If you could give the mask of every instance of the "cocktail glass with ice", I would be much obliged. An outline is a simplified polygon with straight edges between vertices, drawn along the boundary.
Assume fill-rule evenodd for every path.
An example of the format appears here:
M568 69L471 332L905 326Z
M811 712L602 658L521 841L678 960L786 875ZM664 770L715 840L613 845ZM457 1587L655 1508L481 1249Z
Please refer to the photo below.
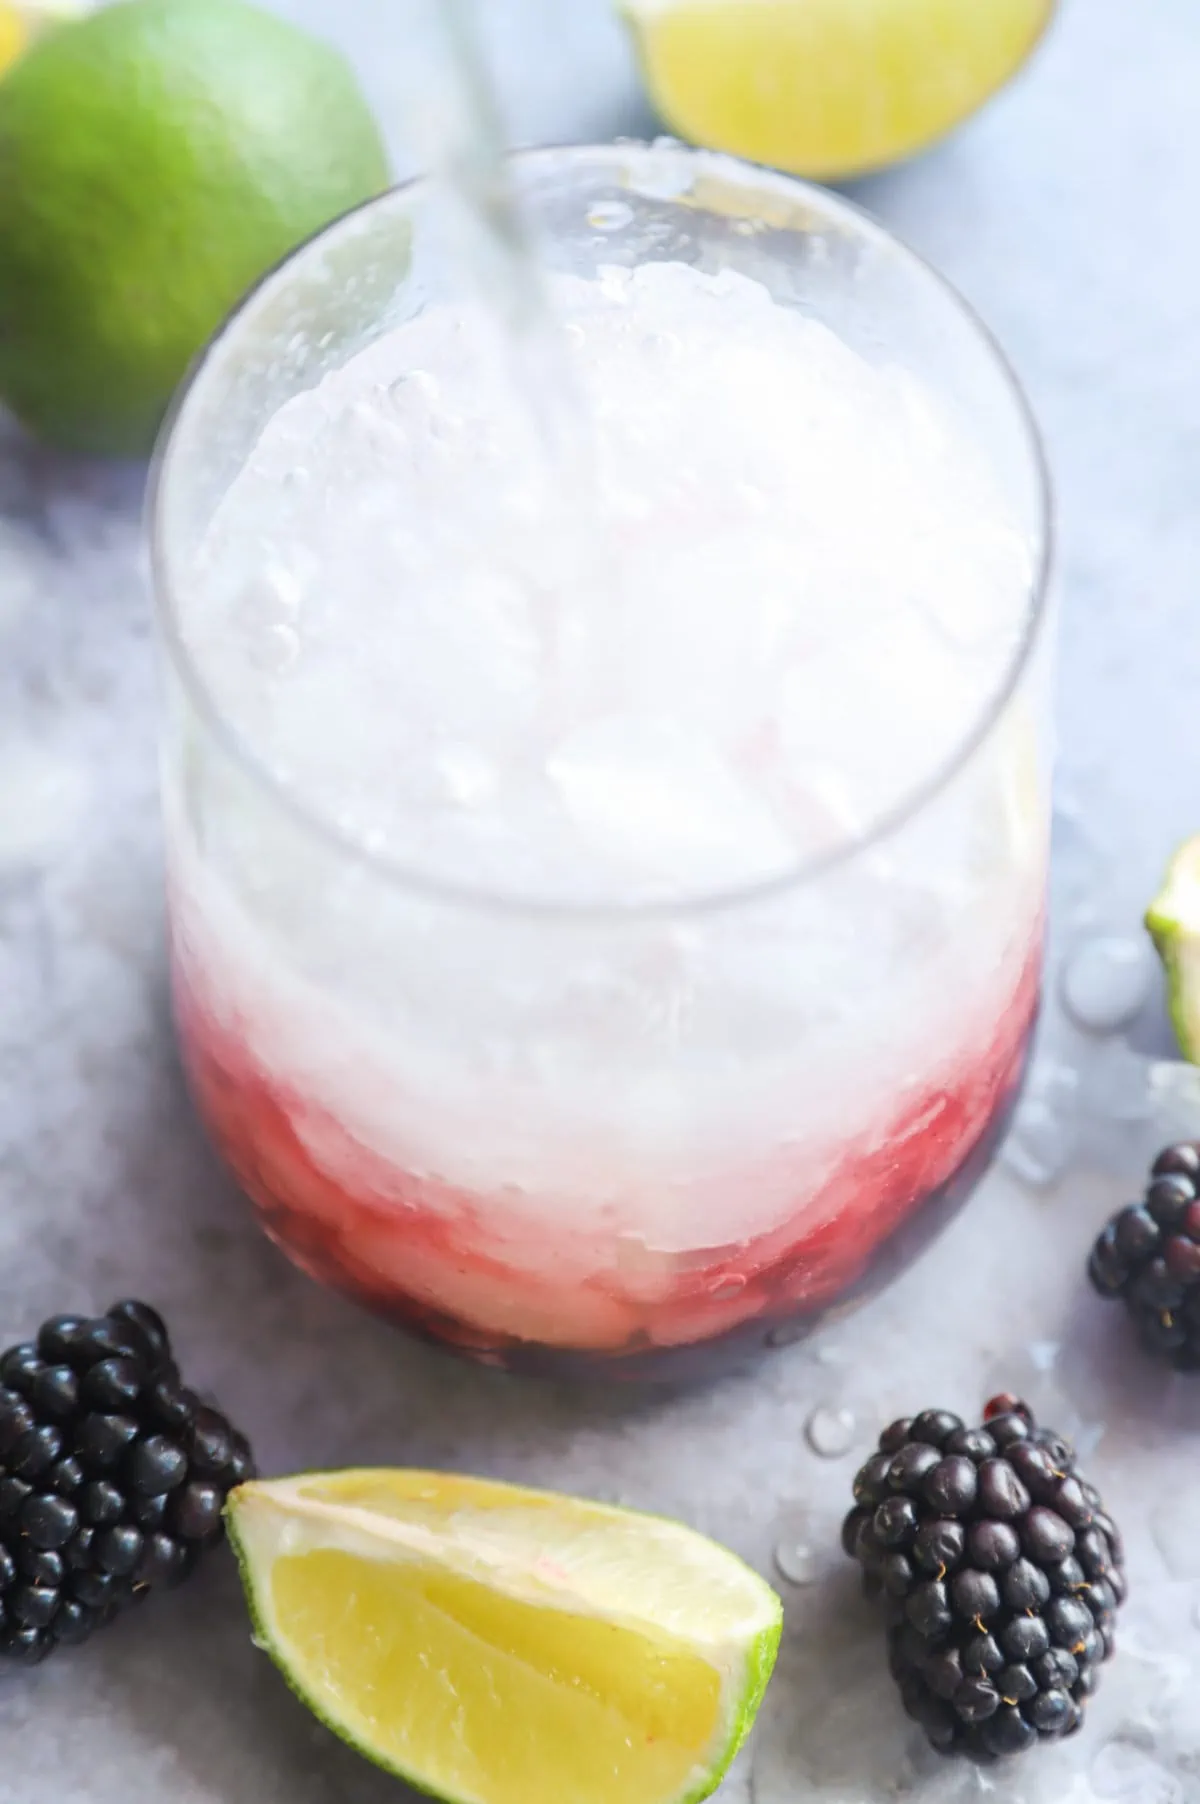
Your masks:
M341 221L268 278L218 336L178 405L158 462L152 518L168 702L163 763L174 982L181 1044L201 1114L272 1236L303 1268L407 1326L497 1365L655 1374L793 1338L898 1270L948 1217L986 1166L1015 1096L1036 1007L1047 850L1047 497L1035 432L1007 366L960 301L923 264L845 202L804 185L676 146L622 146L524 154L512 172L542 265L549 315L522 348L462 272L445 196L417 182ZM564 394L577 415L578 443L563 448Z

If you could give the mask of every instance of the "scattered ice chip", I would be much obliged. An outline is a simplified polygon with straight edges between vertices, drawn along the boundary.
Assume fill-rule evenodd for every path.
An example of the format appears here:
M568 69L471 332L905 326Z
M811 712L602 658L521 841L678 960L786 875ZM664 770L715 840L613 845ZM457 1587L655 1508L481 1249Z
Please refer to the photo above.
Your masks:
M1067 1170L1078 1144L1077 1096L1078 1076L1063 1069L1054 1076L1045 1075L1040 1083L1036 1072L1027 1093L1019 1105L1010 1131L1001 1150L1001 1159L1005 1166L1026 1185L1038 1190L1052 1188Z
M1161 1145L1174 1140L1200 1139L1200 1068L1183 1060L1163 1060L1151 1062L1146 1075L1146 1087L1156 1131L1162 1136Z
M1149 945L1144 939L1113 935L1102 935L1086 939L1068 956L1060 981L1060 996L1069 1015L1083 1030L1100 1035L1116 1033L1135 1019L1147 999L1156 967Z

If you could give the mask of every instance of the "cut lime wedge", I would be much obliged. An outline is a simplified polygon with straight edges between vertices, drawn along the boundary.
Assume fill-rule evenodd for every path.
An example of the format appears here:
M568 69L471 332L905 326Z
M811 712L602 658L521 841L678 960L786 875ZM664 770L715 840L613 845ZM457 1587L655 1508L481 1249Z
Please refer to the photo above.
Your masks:
M1147 911L1145 921L1165 969L1170 1015L1184 1058L1200 1064L1200 834L1186 841L1173 856L1162 890Z
M421 1789L457 1804L691 1804L714 1791L750 1727L773 1667L781 1629L781 1605L769 1586L730 1552L677 1523L611 1507L476 1479L416 1471L365 1469L247 1484L232 1494L227 1515L259 1639L305 1704L363 1755Z
M1052 15L1054 0L616 0L632 29L653 101L671 129L691 141L810 177L833 178L887 165L923 149L966 118L1010 78L1027 58Z

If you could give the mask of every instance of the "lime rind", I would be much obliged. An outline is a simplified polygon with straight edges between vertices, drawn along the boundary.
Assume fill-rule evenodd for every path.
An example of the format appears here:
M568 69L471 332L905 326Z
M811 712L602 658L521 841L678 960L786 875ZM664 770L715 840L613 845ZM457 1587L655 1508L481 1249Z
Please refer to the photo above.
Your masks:
M367 1742L308 1678L276 1623L270 1592L271 1552L311 1545L340 1546L378 1559L387 1547L415 1559L445 1558L447 1550L436 1535L411 1534L411 1525L376 1516L369 1524L361 1520L369 1513L302 1496L302 1486L318 1478L351 1480L370 1475L353 1471L334 1474L303 1474L291 1479L252 1482L231 1493L226 1508L227 1527L246 1595L255 1645L267 1652L296 1696L330 1730L368 1760L425 1795L446 1798L428 1775ZM690 1578L706 1563L714 1573L719 1567L746 1597L746 1612L723 1637L695 1633L687 1638L687 1650L708 1660L721 1677L721 1717L709 1746L677 1793L645 1804L699 1804L717 1789L751 1730L774 1668L783 1626L782 1603L769 1585L731 1552L671 1519L495 1484L490 1491L510 1491L516 1505L522 1498L586 1511L627 1531L641 1524L661 1553L672 1543L704 1558L686 1563ZM464 1559L461 1545L445 1562L453 1572L484 1582L516 1600L562 1609L568 1600L561 1585L503 1573L500 1562L486 1554ZM658 1630L667 1641L677 1639L678 1623L668 1628L645 1614L621 1609L601 1611L596 1602L571 1591L568 1597L581 1615L594 1614L623 1627ZM489 1804L485 1795L465 1797L459 1792L448 1804ZM438 1474L406 1474L411 1478L438 1480Z
M1145 923L1164 967L1169 1013L1182 1054L1188 1061L1200 1064L1200 834L1183 843L1171 860L1162 889L1145 914Z

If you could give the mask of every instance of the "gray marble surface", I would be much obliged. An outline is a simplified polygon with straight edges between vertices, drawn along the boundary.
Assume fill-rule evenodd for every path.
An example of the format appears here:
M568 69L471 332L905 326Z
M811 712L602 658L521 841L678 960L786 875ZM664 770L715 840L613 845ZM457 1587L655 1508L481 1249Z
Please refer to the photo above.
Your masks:
M1200 1560L1192 1541L1200 1388L1162 1380L1140 1363L1078 1278L1086 1242L1154 1143L1182 1124L1200 1133L1200 1096L1186 1071L1150 1062L1168 1046L1153 978L1131 1029L1105 1038L1074 1033L1053 1008L1032 1103L1009 1159L942 1243L881 1305L742 1379L673 1403L629 1400L510 1382L410 1346L294 1274L256 1232L192 1120L174 1057L166 1004L154 768L154 679L139 522L141 472L59 461L6 432L0 435L0 1343L19 1337L49 1311L142 1291L162 1303L190 1371L245 1422L267 1471L351 1461L443 1464L624 1499L688 1518L773 1573L787 1602L788 1637L756 1739L721 1795L728 1804L970 1799L988 1788L1000 1804L1107 1799L1169 1804L1200 1801ZM1095 932L1131 933L1172 843L1200 825L1196 769L1200 250L1193 217L1200 152L1200 13L1193 0L1065 0L1056 30L1026 77L949 145L911 167L858 186L858 197L947 271L990 321L1013 356L1044 424L1059 492L1063 605L1055 934L1060 957ZM883 1418L938 1400L971 1412L1000 1379L1027 1389L1079 1434L1130 1533L1135 1588L1127 1634L1083 1738L992 1783L925 1759L893 1701L832 1534L857 1456ZM207 1579L44 1668L0 1679L0 1804L105 1803L170 1795L179 1804L382 1804L405 1796L312 1723L252 1645L231 1567L220 1558ZM648 129L630 58L605 0L486 0L489 34L517 138L560 141ZM291 0L281 9L343 42L393 123L408 51L385 0Z

